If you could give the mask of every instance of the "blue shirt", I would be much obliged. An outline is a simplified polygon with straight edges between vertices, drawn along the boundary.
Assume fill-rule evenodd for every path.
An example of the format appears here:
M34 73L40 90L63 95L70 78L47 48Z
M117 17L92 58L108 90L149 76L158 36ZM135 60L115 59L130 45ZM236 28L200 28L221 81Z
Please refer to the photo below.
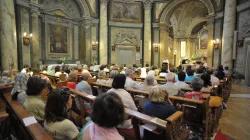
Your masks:
M186 76L185 81L188 81L190 82L194 79L192 78L196 78L196 76Z
M172 106L166 103L162 102L152 102L148 101L150 102L145 103L144 108L144 113L150 116L159 118L165 120L170 116L176 112L176 109Z

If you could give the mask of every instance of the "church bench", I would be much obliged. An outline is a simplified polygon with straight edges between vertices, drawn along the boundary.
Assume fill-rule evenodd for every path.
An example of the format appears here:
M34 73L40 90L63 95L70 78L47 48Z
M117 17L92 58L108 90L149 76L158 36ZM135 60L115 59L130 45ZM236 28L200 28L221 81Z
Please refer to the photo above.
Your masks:
M125 108L125 112L130 116L132 120L132 124L134 128L135 134L134 138L133 139L137 140L141 140L140 135L140 130L139 128L142 124L142 122L148 124L152 124L150 125L156 126L157 129L153 130L149 130L152 131L154 133L158 133L158 129L161 129L165 131L166 132L166 136L171 140L177 140L175 139L183 140L187 140L189 136L189 130L183 126L182 122L183 120L183 112L179 111L178 111L166 119L166 124L164 124L160 123L165 121L163 120L154 118L145 114ZM77 90L71 89L72 92L77 95L81 96L81 98L83 99L83 103L84 101L93 103L95 99L95 97L94 96L90 96L87 94L83 92L81 92ZM154 119L159 121L160 122L156 122L152 120ZM83 107L81 110L85 110Z
M170 99L173 103L176 108L181 111L184 112L184 123L188 125L192 131L199 132L201 128L203 130L200 132L204 133L204 139L206 140L210 137L212 132L211 132L213 124L211 113L211 109L209 106L210 95L208 94L203 94L203 100L195 100L177 96L169 96Z
M39 74L44 75L48 77L50 81L52 86L56 86L57 85L57 81L58 82L60 77L54 75L42 73L42 72Z
M4 92L4 99L7 105L6 110L9 114L10 121L11 123L11 127L14 128L15 136L16 136L20 139L31 140L35 139L36 140L52 140L52 137L48 135L41 125L39 123L35 123L30 125L26 127L23 121L23 119L31 116L18 101L13 101L11 98L10 92Z

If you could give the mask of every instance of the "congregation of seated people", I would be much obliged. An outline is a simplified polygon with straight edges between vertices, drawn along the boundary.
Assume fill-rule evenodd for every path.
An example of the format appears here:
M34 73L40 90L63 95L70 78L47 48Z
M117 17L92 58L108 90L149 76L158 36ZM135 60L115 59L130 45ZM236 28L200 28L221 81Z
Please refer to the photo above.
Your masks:
M149 96L144 101L142 107L145 114L165 120L177 110L170 101L169 96L180 96L191 99L202 100L202 89L211 89L214 85L218 85L225 75L229 74L228 67L219 66L218 69L200 67L195 70L189 65L185 71L180 68L173 68L165 74L166 83L161 85L157 82L160 70L155 66L149 67L149 65L142 67L136 65L130 66L120 66L113 64L111 65L91 65L90 68L86 65L80 65L75 67L67 66L68 65L51 67L45 66L41 68L40 73L35 69L30 69L28 65L24 65L23 70L19 73L15 75L13 88L11 92L12 98L22 104L27 111L43 126L46 131L52 138L58 140L93 139L113 139L117 140L124 139L117 130L117 128L128 129L133 129L131 118L125 114L124 107L138 112L138 108L130 93L125 89L134 89L149 92ZM88 118L88 123L80 128L73 123L70 116L70 111L81 112L80 97L74 94L69 90L74 89L92 96L94 92L88 80L95 79L97 83L109 85L112 87L107 91L98 90L98 95L93 104L83 104L92 110ZM67 85L60 88L52 86L47 74L59 77L65 73ZM146 139L164 139L164 134L156 135L146 130L143 132ZM144 81L137 81L136 78L141 76L141 71L144 67L148 71ZM180 89L190 88L194 91L183 93ZM7 86L7 83L1 83L1 87ZM2 78L1 81L7 81ZM96 73L96 75L91 74Z

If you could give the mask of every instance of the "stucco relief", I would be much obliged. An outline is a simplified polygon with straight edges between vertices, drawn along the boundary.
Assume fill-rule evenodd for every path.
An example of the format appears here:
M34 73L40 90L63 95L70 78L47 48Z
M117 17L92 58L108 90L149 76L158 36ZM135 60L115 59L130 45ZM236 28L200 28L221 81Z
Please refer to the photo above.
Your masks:
M133 45L140 46L140 43L137 36L132 32L126 32L125 30L121 30L116 34L116 38L113 44L116 45L124 44L127 45Z
M250 10L247 10L247 11L240 13L239 18L239 23L238 21L239 25L239 35L242 36L250 35Z

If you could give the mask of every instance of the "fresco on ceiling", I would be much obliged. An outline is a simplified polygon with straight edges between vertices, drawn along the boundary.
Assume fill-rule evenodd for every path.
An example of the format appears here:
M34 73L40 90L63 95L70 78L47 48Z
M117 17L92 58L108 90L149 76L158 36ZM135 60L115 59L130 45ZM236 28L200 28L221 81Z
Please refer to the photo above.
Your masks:
M68 47L67 38L67 27L59 26L50 24L49 26L50 32L50 44L49 42L50 46L50 53L66 53L68 52L67 45Z
M112 21L127 22L141 22L141 3L138 2L126 3L123 2L118 0L113 0L111 4L111 12L110 17Z

